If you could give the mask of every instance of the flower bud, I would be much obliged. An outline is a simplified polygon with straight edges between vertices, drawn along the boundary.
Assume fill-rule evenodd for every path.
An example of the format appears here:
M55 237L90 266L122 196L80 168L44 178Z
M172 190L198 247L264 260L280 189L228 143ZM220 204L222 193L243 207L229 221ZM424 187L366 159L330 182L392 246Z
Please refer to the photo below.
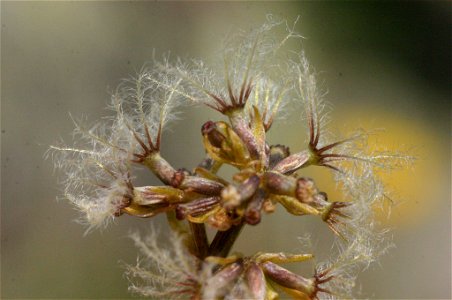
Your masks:
M198 166L198 167L195 168L194 173L198 176L207 179L215 181L221 183L226 186L229 185L229 182L216 174L210 171L209 170Z
M301 262L311 259L314 257L312 254L288 254L281 252L277 253L258 253L255 257L256 262L261 263L269 261L270 262L274 263L278 263Z
M121 212L123 212L130 215L143 218L147 218L152 217L160 213L166 212L174 208L174 205L172 205L165 203L158 204L152 205L140 205L132 201L130 205L121 209Z
M184 190L188 190L205 195L219 195L225 186L219 182L195 176L185 176L184 178L178 187L179 188Z
M293 196L296 194L297 182L295 178L283 175L276 172L266 172L263 177L264 178L265 186L270 192L276 194Z
M170 185L174 175L176 171L166 160L162 158L158 152L156 152L149 155L144 159L143 164L147 167L164 183L168 185Z
M248 267L245 275L249 290L253 299L258 300L264 300L266 295L266 283L264 274L261 268L255 262L251 262Z
M278 202L290 213L294 215L307 215L305 214L314 215L319 215L320 213L317 209L305 203L301 202L297 199L289 196L281 195L274 195L273 194L272 199Z
M310 158L310 152L306 150L301 152L293 154L285 158L276 164L272 170L284 174L291 174L300 168L308 162Z
M243 262L239 261L228 265L223 268L207 280L204 289L203 295L202 299L222 299L229 291L231 286L236 282L243 271Z
M269 152L269 148L266 142L266 131L265 127L264 122L257 107L253 105L253 113L251 117L250 125L252 134L256 145L257 154L256 161L257 159L260 163L261 170L266 169L269 163L269 158L268 156Z
M212 158L221 163L225 163L240 167L246 166L250 161L250 155L247 147L234 130L225 122L215 122L209 121L203 125L202 130L204 146L206 150Z
M263 209L263 205L265 200L265 193L262 189L258 189L249 203L245 211L244 218L245 216L245 222L251 225L257 225L261 220L261 210Z
M252 158L256 159L259 158L259 146L254 135L252 130L249 125L247 120L243 116L243 110L232 110L228 115L231 123L234 130L245 144Z
M182 220L186 218L189 215L196 217L200 215L204 214L210 211L217 206L220 200L220 197L210 197L206 198L203 198L192 201L188 203L178 205L176 208L176 215L177 219Z
M232 209L239 206L243 203L250 199L256 191L259 186L260 182L259 176L253 175L243 182L240 186L236 187L232 185L229 186L222 191L222 197L224 202L223 206L228 210Z
M222 144L226 139L226 138L221 132L217 130L216 124L212 121L209 121L204 124L203 125L201 131L204 137L205 135L211 145L217 148L221 148Z
M296 198L301 202L309 204L315 200L315 197L319 195L319 192L315 185L314 181L309 178L303 177L296 179L292 177L287 176L273 171L271 172L266 172L264 175L264 180L266 188L272 193L279 195L283 195L290 196Z
M184 201L185 195L183 191L167 186L146 186L144 187L134 187L130 195L124 197L125 202L116 214L118 216L122 213L144 218L152 217L160 213L174 209L176 203Z
M133 202L140 205L149 205L161 203L173 203L182 202L184 198L184 192L179 189L174 188L169 186L146 186L142 187L135 187L133 191L134 196L133 197Z
M265 262L261 265L265 273L271 280L284 287L298 291L299 291L309 296L315 293L316 289L315 280L313 279L307 279L299 275L293 273L271 262Z

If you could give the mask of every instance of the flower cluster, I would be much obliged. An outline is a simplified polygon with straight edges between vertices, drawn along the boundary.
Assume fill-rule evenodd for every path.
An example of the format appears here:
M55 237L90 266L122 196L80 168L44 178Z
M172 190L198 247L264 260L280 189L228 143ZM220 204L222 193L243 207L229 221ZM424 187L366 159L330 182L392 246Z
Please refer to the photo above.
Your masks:
M358 269L365 267L381 253L377 246L385 237L376 232L371 210L373 203L384 197L384 189L375 172L376 168L385 167L389 158L366 152L361 146L367 137L367 133L357 133L348 138L330 142L326 140L323 94L318 88L316 77L303 52L296 53L287 48L289 41L299 42L301 36L287 22L270 19L267 23L250 33L239 33L226 39L220 73L199 60L170 62L168 58L142 70L137 76L124 81L112 97L111 107L116 115L107 122L87 129L77 123L77 132L81 137L79 146L51 146L57 166L65 172L65 195L83 214L89 229L106 225L108 221L125 214L145 219L166 212L171 227L178 234L172 237L172 249L159 245L154 237L145 241L134 235L134 239L150 265L128 267L129 276L143 279L140 285L132 284L131 290L146 296L166 298L190 297L194 299L276 299L281 292L299 299L311 299L349 296ZM280 204L288 213L296 216L311 215L320 217L338 238L337 257L317 266L315 273L306 277L293 273L278 264L289 262L300 262L312 258L313 254L259 253L250 256L228 255L243 226L259 224L265 215L274 211ZM174 168L160 153L163 129L184 103L206 105L223 115L227 121L208 121L200 128L207 157L192 170ZM290 105L303 107L308 130L307 148L292 154L285 145L268 143L266 136L281 111ZM330 168L345 193L343 201L332 201L317 185L315 180L296 173L312 165ZM162 186L135 186L133 172L136 166L145 166L162 182ZM236 171L231 180L219 176L218 171L224 165L231 165ZM209 243L206 233L206 224L218 231ZM285 33L281 39L274 38L281 29Z

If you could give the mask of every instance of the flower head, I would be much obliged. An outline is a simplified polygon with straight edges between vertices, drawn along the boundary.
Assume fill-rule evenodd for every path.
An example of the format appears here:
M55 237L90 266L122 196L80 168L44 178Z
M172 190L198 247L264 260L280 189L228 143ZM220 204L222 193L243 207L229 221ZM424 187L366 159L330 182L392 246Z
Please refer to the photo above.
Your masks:
M372 209L373 204L385 197L384 187L376 169L390 165L389 157L397 162L406 159L402 156L365 151L368 134L360 132L348 138L331 140L326 131L327 115L324 111L323 93L318 87L316 76L302 51L297 53L285 49L290 38L302 38L286 22L269 19L267 23L249 33L240 32L227 38L223 49L219 71L200 60L170 62L169 58L141 70L136 76L122 82L112 97L111 107L116 115L105 124L86 129L76 123L81 142L75 146L51 146L57 164L65 173L65 195L84 215L91 228L102 226L114 217L123 214L144 218L165 212L171 228L179 234L171 236L171 247L162 247L154 234L144 241L135 234L132 238L145 257L126 269L129 277L140 280L140 284L132 284L130 290L152 298L230 299L275 299L283 292L298 299L341 298L349 296L358 270L365 268L385 250L384 231L378 232ZM339 239L335 242L336 256L318 265L314 274L304 276L294 273L279 265L288 262L301 262L314 256L310 254L259 253L250 256L227 256L244 225L258 225L266 213L272 213L279 204L294 217L309 215L319 217ZM160 151L164 126L176 116L177 108L183 103L201 103L221 113L225 120L205 122L201 129L206 158L193 170L174 168ZM267 134L281 109L294 99L303 105L308 131L308 140L304 149L292 154L284 144L269 145ZM343 199L330 199L317 180L296 174L311 166L325 167L333 171L339 188L343 189ZM145 166L162 182L161 186L133 186L133 166ZM236 171L230 181L217 174L222 165L232 166ZM205 224L218 231L209 244ZM279 28L286 32L279 40L274 32Z

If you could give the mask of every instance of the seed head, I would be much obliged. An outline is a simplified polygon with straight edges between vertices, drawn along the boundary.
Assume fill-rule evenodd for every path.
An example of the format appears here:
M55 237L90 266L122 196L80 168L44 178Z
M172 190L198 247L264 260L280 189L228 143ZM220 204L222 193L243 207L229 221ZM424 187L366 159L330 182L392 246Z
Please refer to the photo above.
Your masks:
M141 280L140 284L132 284L130 290L152 298L230 299L276 299L281 292L299 299L342 298L350 296L356 274L375 260L385 250L384 233L375 230L377 225L373 218L372 205L386 196L382 182L377 175L380 168L390 168L390 158L397 162L407 159L402 156L385 153L369 153L365 148L368 133L361 132L345 138L332 139L326 130L327 118L323 92L319 89L316 77L303 52L293 52L285 49L289 40L302 38L284 21L276 21L270 17L266 24L246 34L242 32L227 37L222 53L220 71L200 60L154 61L153 67L143 68L136 76L122 82L112 97L111 107L116 114L103 125L96 125L87 130L76 122L76 133L81 137L76 146L52 146L50 153L56 157L56 164L65 174L65 195L82 212L90 228L102 226L115 217L125 214L136 217L149 218L165 212L171 228L178 233L170 237L171 247L161 246L154 235L144 241L135 234L132 238L145 257L134 267L128 266L127 276ZM258 253L251 256L227 256L244 225L258 225L268 213L272 213L279 205L294 217L309 215L319 217L338 238L331 259L317 265L314 274L303 275L292 272L279 265L288 262L301 262L314 257L310 254ZM161 152L163 128L177 116L177 109L183 103L206 105L223 115L223 121L206 121L200 130L207 157L193 170L173 167ZM308 130L308 138L304 148L292 153L283 144L269 145L267 135L280 110L294 101L302 105ZM315 178L300 176L296 172L312 166L320 166L330 169L343 193L343 199L330 199ZM133 186L133 166L145 166L162 182L161 186ZM222 165L231 166L236 170L230 181L217 174ZM217 234L209 245L205 225L217 229ZM281 27L285 33L280 40L274 32Z

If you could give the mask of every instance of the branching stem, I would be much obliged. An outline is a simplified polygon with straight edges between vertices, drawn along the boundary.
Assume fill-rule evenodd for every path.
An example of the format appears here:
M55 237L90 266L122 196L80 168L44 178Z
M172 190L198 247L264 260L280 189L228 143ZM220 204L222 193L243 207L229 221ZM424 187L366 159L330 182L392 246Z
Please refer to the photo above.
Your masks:
M238 225L234 225L229 229L225 231L218 231L213 240L210 246L209 251L209 256L215 256L226 257L228 254L239 235L244 225L244 223Z
M204 222L200 224L198 223L194 223L189 221L190 228L195 247L196 247L197 254L196 256L201 260L208 256L209 246L206 231Z

